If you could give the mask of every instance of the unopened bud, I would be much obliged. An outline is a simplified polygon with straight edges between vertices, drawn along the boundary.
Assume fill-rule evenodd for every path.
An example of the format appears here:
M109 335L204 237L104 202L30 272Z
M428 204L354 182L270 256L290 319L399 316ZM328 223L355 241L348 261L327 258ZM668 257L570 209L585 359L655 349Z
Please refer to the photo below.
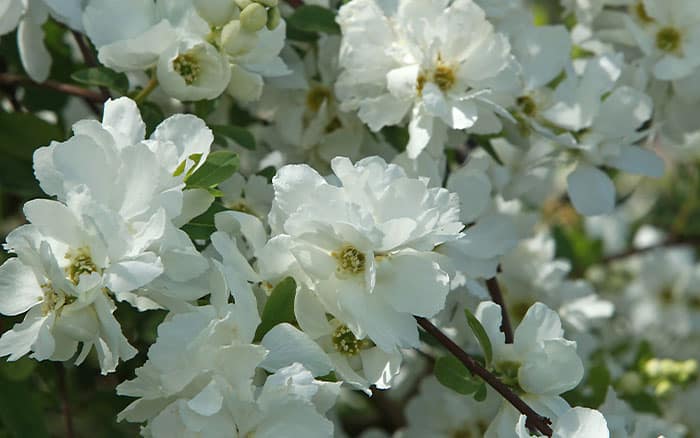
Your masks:
M281 16L280 11L278 7L271 7L267 12L267 21L266 25L269 30L274 30L279 24L281 20Z
M232 56L238 56L246 53L254 48L258 41L258 37L256 33L246 31L242 26L241 20L231 20L221 31L221 47L226 53Z
M266 24L268 19L267 14L267 10L260 3L252 3L243 9L240 14L240 21L243 29L250 32L256 32L262 29Z
M278 0L256 0L256 1L264 6L272 8L278 6Z
M248 6L254 2L251 0L234 0L236 5L242 10L246 8Z

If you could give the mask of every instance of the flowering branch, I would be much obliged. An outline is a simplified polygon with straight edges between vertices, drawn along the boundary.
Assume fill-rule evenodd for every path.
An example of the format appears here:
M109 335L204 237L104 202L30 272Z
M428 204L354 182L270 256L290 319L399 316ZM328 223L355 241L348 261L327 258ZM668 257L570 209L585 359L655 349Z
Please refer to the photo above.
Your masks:
M77 96L92 102L102 103L103 101L101 94L78 86L63 83L51 80L48 80L41 83L36 82L27 77L21 75L8 73L0 74L0 85L32 85L50 89L71 95Z
M655 249L673 246L685 245L700 246L700 236L675 236L655 244L640 248L632 248L623 252L604 257L601 262L605 264L610 262L616 260L644 253Z
M536 412L505 384L457 345L438 328L426 318L416 316L415 318L421 327L430 334L452 354L465 365L470 372L478 376L488 384L502 396L522 414L527 417L526 424L528 428L539 431L545 435L551 437L553 433L551 426L551 420L545 417L540 415Z
M512 326L509 317L504 301L502 292L495 276L485 281L492 301L500 306L502 314L502 322L500 328L501 332L503 332L505 337L505 343L510 344L514 343L514 338Z

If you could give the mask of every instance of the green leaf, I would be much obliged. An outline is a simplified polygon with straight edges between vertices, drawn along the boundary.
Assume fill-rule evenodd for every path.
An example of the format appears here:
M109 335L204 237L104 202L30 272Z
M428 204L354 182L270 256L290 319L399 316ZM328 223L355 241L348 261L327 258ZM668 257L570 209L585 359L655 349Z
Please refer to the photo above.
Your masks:
M276 174L276 168L272 166L268 166L258 172L257 174L267 178L268 182L272 183L272 180Z
M602 240L598 239L591 239L580 226L571 226L563 227L558 225L553 227L552 232L556 245L556 254L557 258L566 258L572 262L573 272L577 274L583 273L587 268L596 263L603 257L603 251Z
M434 373L439 382L444 386L451 389L460 394L467 395L478 391L481 384L481 381L475 379L470 372L458 359L453 356L443 356L437 359L434 369Z
M218 144L227 147L229 139L242 147L253 151L256 147L256 142L252 133L246 129L238 126L228 125L210 125Z
M294 312L294 302L296 291L296 283L292 277L287 277L275 286L264 307L261 317L261 322L256 331L254 340L257 342L261 340L268 331L278 324L286 322L292 324L296 324L296 320Z
M216 229L214 221L214 217L217 213L228 210L220 203L214 201L207 211L191 220L181 228L185 231L192 240L208 240L210 236Z
M102 86L116 91L123 95L128 92L129 84L127 76L123 73L119 73L106 67L99 66L85 69L74 72L71 77L75 82L93 86Z
M0 363L0 379L3 375L7 379L13 381L21 381L25 380L31 376L37 366L37 362L27 356L25 356L16 361Z
M483 326L477 318L473 314L470 310L465 308L464 311L468 323L471 329L478 341L481 346L484 353L486 362L486 366L488 367L492 360L493 354L492 345L490 340Z
M632 409L638 413L649 413L661 416L662 412L657 399L652 395L646 392L639 392L639 393L627 395L621 395L621 398L629 404Z
M490 136L470 135L470 140L474 142L479 146L496 161L499 165L503 166L504 164L500 157L493 146L490 141Z
M408 129L404 127L394 126L387 126L381 129L381 133L386 141L394 147L397 151L401 152L405 151L407 145L409 140L409 136Z
M194 102L194 114L201 118L204 119L209 115L217 108L219 102L218 98L213 100L201 100Z
M186 178L186 189L197 188L209 189L224 181L233 175L239 169L239 160L238 155L230 151L216 151L209 154L205 162L193 173Z
M485 400L487 396L487 388L483 381L477 390L474 394L473 397L476 401L481 402Z
M10 435L19 438L29 437L36 438L43 438L49 436L44 421L45 413L41 406L36 386L32 385L29 381L21 382L17 382L0 378L0 422L6 430L10 432Z
M340 34L340 28L335 21L335 13L329 9L315 5L304 5L297 8L291 16L287 20L288 25L296 29L307 32L320 32L330 34Z

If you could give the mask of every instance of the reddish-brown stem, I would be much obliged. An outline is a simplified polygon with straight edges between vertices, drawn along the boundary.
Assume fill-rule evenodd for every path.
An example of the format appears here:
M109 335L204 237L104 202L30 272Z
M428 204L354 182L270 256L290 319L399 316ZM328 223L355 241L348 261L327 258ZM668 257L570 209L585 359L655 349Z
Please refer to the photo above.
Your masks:
M431 335L463 364L471 373L479 377L483 380L496 391L521 413L527 417L526 423L527 427L533 430L537 430L544 435L551 437L553 433L551 426L551 420L537 413L514 392L494 375L468 354L448 337L438 328L425 318L416 316L415 318L420 326Z
M91 102L102 103L103 101L101 94L88 89L73 85L50 80L39 83L33 81L29 78L21 75L8 73L0 74L0 85L12 85L35 86L50 89L61 92L65 94L73 95L87 100Z
M513 330L505 303L503 297L503 295L496 277L493 277L485 281L492 301L501 306L502 320L500 330L504 333L505 343L512 344L514 340Z
M673 246L689 245L692 246L700 246L700 236L677 236L675 237L671 237L661 242L641 248L632 248L623 252L604 257L601 262L605 264L612 261L644 253L655 249Z
M62 363L56 362L55 366L57 374L57 381L58 389L61 399L61 405L65 426L66 438L74 438L74 432L72 418L72 414L69 401L68 392L65 375L65 369Z
M72 30L72 34L80 50L84 60L85 64L91 67L95 67L99 64L92 51L85 41L83 35L76 31ZM110 92L107 88L103 86L99 88L102 95L102 100L105 101L111 98Z

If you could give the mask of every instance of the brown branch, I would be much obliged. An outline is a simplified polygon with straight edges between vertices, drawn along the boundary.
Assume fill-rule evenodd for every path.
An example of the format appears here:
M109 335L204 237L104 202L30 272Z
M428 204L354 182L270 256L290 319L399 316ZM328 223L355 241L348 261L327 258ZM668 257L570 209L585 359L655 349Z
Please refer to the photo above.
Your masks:
M84 60L85 64L90 67L95 67L99 65L92 51L88 46L85 41L82 34L74 30L70 30L80 50ZM111 95L108 89L104 86L100 86L99 88L102 95L102 100L105 101L111 98Z
M495 276L485 281L492 301L500 306L502 315L502 321L500 329L504 334L506 344L512 344L514 340L513 330L512 327L501 289Z
M41 87L54 90L62 93L79 97L95 103L102 103L103 101L101 94L91 90L77 86L63 83L52 80L48 80L41 83L35 82L28 77L16 74L6 73L2 73L0 76L0 85L6 85L17 86L15 85L34 86Z
M606 263L631 256L640 254L657 249L672 246L690 245L691 246L700 246L700 236L678 236L674 237L671 237L661 242L641 248L632 248L623 252L604 257L601 261L601 263Z
M55 365L57 376L58 391L61 398L62 412L65 424L65 434L66 438L74 438L74 432L72 418L72 414L69 401L68 393L65 376L65 369L62 363L56 361Z
M470 372L479 377L495 390L522 414L527 417L526 426L533 430L537 430L547 436L551 437L553 433L551 426L551 420L545 417L540 415L536 412L505 384L457 345L438 328L425 318L415 316L417 322L424 330L430 334L452 354L465 365Z

